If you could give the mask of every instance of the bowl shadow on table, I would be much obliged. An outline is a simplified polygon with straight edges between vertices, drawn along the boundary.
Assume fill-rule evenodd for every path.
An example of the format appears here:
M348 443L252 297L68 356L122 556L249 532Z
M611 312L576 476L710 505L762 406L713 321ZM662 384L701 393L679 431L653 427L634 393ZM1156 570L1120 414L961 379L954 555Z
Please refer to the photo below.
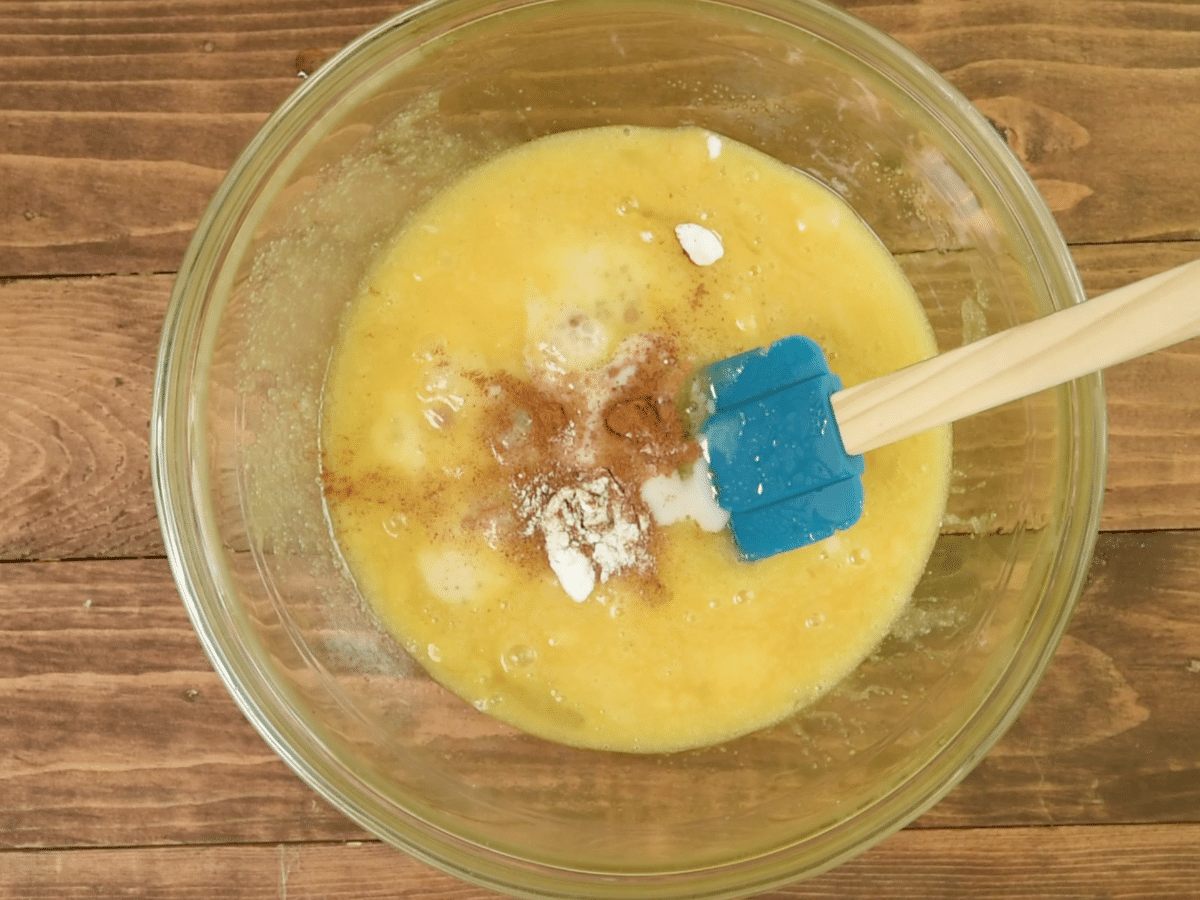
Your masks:
M1061 611L1031 601L1064 563L1057 551L1071 503L1062 478L1088 434L1070 433L1081 387L1062 388L965 420L954 428L954 469L943 531L912 601L874 654L819 700L773 727L718 746L675 754L637 755L580 750L512 730L435 684L380 625L345 569L324 515L318 440L322 383L338 321L373 254L403 218L463 171L503 149L544 134L601 124L698 124L772 153L841 192L895 254L927 310L941 350L1047 312L1052 302L1008 246L985 186L969 186L923 139L922 125L875 110L871 149L845 124L847 104L867 108L871 97L848 95L831 69L822 87L795 89L792 58L775 35L725 34L719 21L681 39L677 23L648 15L620 20L621 41L610 41L613 22L592 22L597 37L588 54L567 54L502 35L467 62L451 43L427 77L398 86L383 78L349 112L330 111L323 133L298 150L278 195L246 217L238 271L211 326L202 469L213 560L232 586L208 612L213 644L239 648L243 663L217 662L239 699L284 758L344 810L351 796L394 822L384 835L400 844L418 821L517 857L531 847L557 865L624 872L686 870L767 853L846 826L851 812L877 804L897 805L888 828L904 823L957 781L1016 710L984 722L977 713L989 697L1003 693L1007 710L1027 690L1006 669L1020 647L1061 626ZM977 743L975 755L945 752L959 740ZM330 787L337 760L351 764ZM307 749L299 754L288 741L299 734ZM616 66L627 78L596 78Z

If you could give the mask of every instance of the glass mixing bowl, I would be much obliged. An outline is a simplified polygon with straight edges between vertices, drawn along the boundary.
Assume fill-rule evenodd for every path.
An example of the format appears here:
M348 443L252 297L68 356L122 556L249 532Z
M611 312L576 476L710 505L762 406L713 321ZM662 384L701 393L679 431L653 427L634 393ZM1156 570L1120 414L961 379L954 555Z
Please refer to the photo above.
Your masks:
M946 349L1084 299L1067 250L1036 190L986 120L936 74L895 43L837 9L804 0L450 0L415 7L357 40L309 78L266 124L223 182L181 265L161 344L152 423L155 485L168 553L185 602L210 659L243 710L276 751L316 790L371 832L444 870L492 888L528 897L722 897L749 894L827 869L895 831L935 802L979 760L1017 714L1054 652L1087 571L1101 504L1105 439L1102 385L1095 376L963 421L954 430L953 481L942 534L911 605L874 654L821 701L773 727L720 746L669 755L603 753L557 745L508 729L434 683L382 629L344 569L323 508L317 436L322 384L340 315L379 245L439 188L496 152L549 133L603 124L700 125L755 147L815 177L841 194L899 259Z

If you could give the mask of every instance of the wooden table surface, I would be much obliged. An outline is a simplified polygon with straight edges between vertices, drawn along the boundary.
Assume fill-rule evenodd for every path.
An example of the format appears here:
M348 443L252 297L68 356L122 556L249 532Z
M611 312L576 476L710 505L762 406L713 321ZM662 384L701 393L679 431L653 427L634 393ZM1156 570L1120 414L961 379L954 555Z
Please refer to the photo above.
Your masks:
M149 480L148 419L156 343L174 272L199 215L236 154L308 67L403 5L392 0L6 0L0 7L0 631L0 897L489 897L378 843L331 808L284 766L240 715L200 649L177 595L161 544ZM1014 728L961 786L915 824L835 872L768 896L779 898L1132 898L1200 896L1200 341L1118 367L1108 376L1111 456L1102 533L1086 594L1048 675ZM948 76L1005 134L1058 217L1089 291L1100 292L1200 256L1200 3L1122 0L851 0L846 6L902 41Z

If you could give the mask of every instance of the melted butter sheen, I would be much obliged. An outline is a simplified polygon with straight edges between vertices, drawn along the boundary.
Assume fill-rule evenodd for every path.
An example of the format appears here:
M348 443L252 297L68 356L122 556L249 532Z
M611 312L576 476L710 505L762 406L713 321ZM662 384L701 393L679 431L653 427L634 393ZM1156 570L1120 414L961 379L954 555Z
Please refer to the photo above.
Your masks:
M825 542L749 565L738 560L728 533L707 533L688 519L661 527L653 548L657 588L648 593L645 578L619 575L597 584L581 603L569 597L533 538L514 550L512 495L496 477L496 461L535 427L517 412L496 429L496 379L509 376L565 386L607 364L641 335L667 339L683 372L796 332L818 340L847 387L935 353L930 326L893 260L851 210L823 186L746 147L700 130L606 128L558 135L530 143L489 162L440 195L398 234L349 310L327 383L324 429L326 495L336 534L355 579L393 633L439 682L488 713L525 731L567 744L630 751L670 751L719 742L781 720L841 679L877 645L912 593L936 536L949 482L949 430L937 430L867 454L865 514L857 525ZM690 222L720 237L722 254L709 265L697 265L682 249L675 228Z

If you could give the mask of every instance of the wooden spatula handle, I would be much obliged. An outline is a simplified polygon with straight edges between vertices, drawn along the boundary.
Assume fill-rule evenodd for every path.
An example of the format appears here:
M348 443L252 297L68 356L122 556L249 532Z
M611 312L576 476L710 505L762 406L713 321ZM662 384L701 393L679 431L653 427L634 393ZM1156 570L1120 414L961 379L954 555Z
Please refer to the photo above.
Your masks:
M1200 259L1093 299L988 337L888 375L835 393L831 400L846 451L854 455L1025 396L1173 344L1200 334Z

